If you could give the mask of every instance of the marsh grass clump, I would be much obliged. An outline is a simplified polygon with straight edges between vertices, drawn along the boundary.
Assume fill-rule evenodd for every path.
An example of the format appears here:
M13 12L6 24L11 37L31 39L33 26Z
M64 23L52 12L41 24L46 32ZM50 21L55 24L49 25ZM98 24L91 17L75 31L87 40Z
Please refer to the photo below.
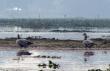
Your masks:
M110 71L110 63L108 68L105 69L107 70L96 69L92 69L87 71Z
M41 55L37 55L39 56L34 56L34 58L46 58L57 59L61 59L61 56L53 56Z
M54 70L59 69L60 65L53 62L54 61L49 60L48 63L49 64L44 63L40 63L37 65L39 68L43 68L43 69L47 68L52 69Z
M100 69L90 69L92 70L87 70L90 71L104 71Z

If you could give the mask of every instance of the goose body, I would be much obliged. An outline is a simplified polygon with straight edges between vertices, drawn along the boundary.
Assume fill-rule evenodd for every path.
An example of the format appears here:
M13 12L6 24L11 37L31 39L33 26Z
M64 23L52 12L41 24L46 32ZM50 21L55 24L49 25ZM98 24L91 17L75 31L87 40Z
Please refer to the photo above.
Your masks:
M30 45L33 44L33 43L26 39L24 39L20 38L20 35L18 33L18 40L17 38L16 43L22 48L26 48Z
M26 48L33 43L25 39L17 39L16 42L21 48Z
M82 34L84 35L84 38L83 43L86 48L90 48L94 46L94 42L92 40L88 39L88 37L86 33Z

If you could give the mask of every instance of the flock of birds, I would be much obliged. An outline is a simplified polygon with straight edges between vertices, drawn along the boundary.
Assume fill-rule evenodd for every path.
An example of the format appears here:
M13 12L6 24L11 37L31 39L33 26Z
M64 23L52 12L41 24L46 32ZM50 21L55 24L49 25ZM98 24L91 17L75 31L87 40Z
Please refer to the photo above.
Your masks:
M20 35L18 34L16 42L19 46L21 49L25 49L28 48L29 45L34 44L32 42L26 39L20 37ZM85 33L83 34L84 38L83 42L82 42L85 47L86 48L90 48L94 46L95 45L96 45L92 40L88 39L88 35Z
M21 38L19 34L18 35L17 37L19 38L16 40L16 42L20 47L21 48L27 48L29 45L34 44L32 42L26 39ZM83 43L85 47L86 48L90 48L94 46L95 44L92 40L88 39L88 35L85 33L83 34L84 38Z
M19 46L20 50L19 52L18 50L17 56L19 56L18 59L19 61L23 54L24 55L31 55L31 53L30 52L25 49L27 49L29 45L34 44L32 42L26 39L22 38L20 38L22 37L18 34L16 42ZM94 46L95 44L92 40L88 39L88 35L85 33L83 33L84 39L82 43L85 47L86 48L90 48Z

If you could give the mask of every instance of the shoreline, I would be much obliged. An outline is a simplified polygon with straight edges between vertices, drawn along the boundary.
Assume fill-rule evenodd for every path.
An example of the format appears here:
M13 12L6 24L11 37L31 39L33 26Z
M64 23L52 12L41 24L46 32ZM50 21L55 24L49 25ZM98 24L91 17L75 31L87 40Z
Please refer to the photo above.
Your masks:
M91 48L84 48L84 46L81 40L62 40L48 39L28 39L32 42L34 43L30 46L29 47L28 49L32 50L30 49L36 49L41 50L39 49L44 50L110 50L110 42L105 43L107 44L102 44L104 40L100 39L96 39L92 41L94 41L94 43L98 44L96 45ZM0 39L0 50L11 50L16 49L16 50L20 49L18 45L16 43L16 38L13 39L11 38L7 39Z
M61 50L66 51L64 50L68 51L81 50L89 50L87 51L94 50L110 50L110 48L60 48L62 47L58 48L54 48L44 47L30 47L26 50ZM13 50L11 51L16 50L16 51L20 50L20 48L12 47L1 47L0 45L0 51L9 51Z

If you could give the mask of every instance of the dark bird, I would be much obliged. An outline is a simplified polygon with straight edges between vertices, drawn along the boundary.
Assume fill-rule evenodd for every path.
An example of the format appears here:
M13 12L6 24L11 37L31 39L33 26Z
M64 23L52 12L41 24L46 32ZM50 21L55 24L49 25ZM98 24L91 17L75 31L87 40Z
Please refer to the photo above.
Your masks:
M88 37L86 33L83 34L84 38L83 43L86 48L90 48L94 46L95 44L92 40L88 39Z
M18 40L17 38L16 42L20 47L21 48L26 48L30 45L33 44L33 43L26 39L24 39L20 38L20 35L18 33Z

